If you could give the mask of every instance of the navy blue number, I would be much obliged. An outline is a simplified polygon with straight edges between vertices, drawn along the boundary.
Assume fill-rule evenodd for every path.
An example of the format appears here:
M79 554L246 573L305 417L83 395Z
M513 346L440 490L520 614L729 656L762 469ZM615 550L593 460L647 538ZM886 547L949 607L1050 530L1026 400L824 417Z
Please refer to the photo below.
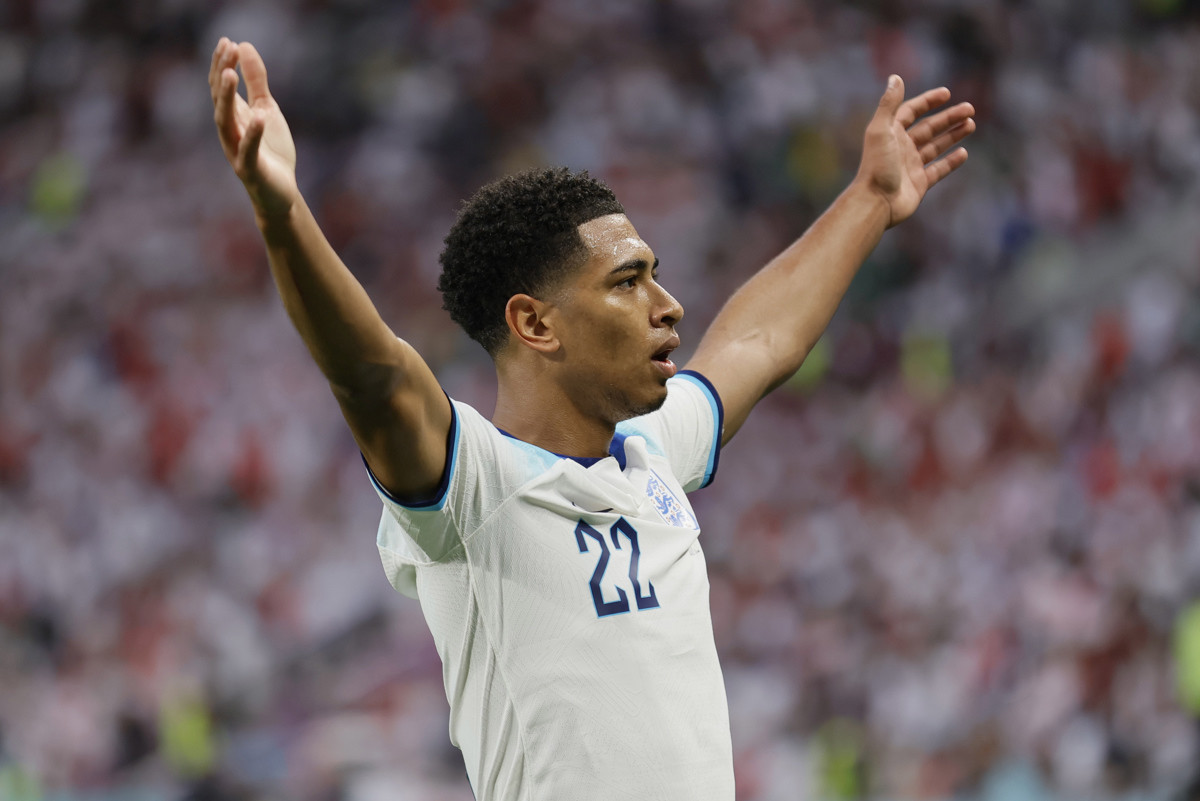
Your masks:
M581 519L576 526L575 535L580 554L589 551L585 536L592 538L600 545L600 555L589 583L592 598L597 614L601 617L628 612L630 608L627 593L620 587L616 588L617 600L605 602L600 585L610 559L609 547L602 534ZM609 533L614 549L622 550L618 535L623 533L632 547L628 574L632 584L636 603L639 611L660 607L653 584L647 581L648 592L644 594L638 577L640 556L640 547L637 531L622 517L613 524Z
M575 534L580 554L588 551L587 541L583 538L585 534L600 544L600 557L590 580L589 584L594 605L598 616L602 617L631 611L627 595L621 588L617 588L618 600L605 602L603 598L600 583L610 558L609 548L602 534L588 524L581 520L575 530Z
M642 610L660 607L652 582L647 582L648 594L643 596L638 576L640 549L637 532L624 518L620 518L611 527L610 534L614 548L621 549L618 533L624 534L631 544L632 551L628 575L633 585L637 609Z

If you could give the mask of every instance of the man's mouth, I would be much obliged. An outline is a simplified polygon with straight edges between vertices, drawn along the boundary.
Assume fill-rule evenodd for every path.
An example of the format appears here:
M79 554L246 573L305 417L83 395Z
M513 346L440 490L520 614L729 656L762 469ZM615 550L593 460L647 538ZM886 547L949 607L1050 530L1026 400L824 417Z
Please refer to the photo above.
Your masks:
M680 340L677 335L673 335L663 343L660 349L651 356L652 360L660 362L669 362L671 353L680 345Z
M677 373L677 368L670 358L671 353L678 347L679 341L677 337L672 337L663 347L652 355L651 359L668 379Z

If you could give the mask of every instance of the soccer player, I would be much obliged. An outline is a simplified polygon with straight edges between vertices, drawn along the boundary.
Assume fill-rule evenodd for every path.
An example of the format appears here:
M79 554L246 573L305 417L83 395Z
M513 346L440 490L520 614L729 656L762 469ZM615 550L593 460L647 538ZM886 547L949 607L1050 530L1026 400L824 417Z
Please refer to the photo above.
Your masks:
M452 741L462 750L472 787L479 801L731 800L734 786L727 704L713 639L700 530L686 494L712 480L721 446L734 436L756 403L796 371L830 319L857 269L887 228L911 216L929 188L967 161L959 142L975 129L969 103L944 107L951 93L940 87L905 101L902 81L893 75L866 130L860 168L853 182L807 232L729 298L682 371L671 360L684 310L657 280L657 260L609 189L586 175L560 170L531 171L486 186L465 204L445 241L439 285L449 314L493 357L499 393L491 418L447 396L418 352L392 332L322 234L296 186L296 151L283 115L270 93L264 63L252 44L220 40L213 55L209 78L220 145L251 199L275 281L291 319L329 382L385 507L376 540L388 578L399 591L418 598L444 665ZM239 66L246 84L245 100L237 92Z

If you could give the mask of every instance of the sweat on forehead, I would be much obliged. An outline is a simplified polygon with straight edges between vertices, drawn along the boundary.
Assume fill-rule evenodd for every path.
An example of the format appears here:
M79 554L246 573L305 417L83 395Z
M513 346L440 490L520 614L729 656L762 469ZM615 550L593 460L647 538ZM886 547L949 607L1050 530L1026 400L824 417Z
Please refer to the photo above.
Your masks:
M613 244L612 252L614 257L619 256L618 251L624 247L626 249L634 249L642 247L646 247L645 243L639 238L629 237Z
M639 251L648 249L648 245L644 242L626 216L622 214L614 214L592 220L582 224L578 227L580 238L590 251L608 254L615 258Z

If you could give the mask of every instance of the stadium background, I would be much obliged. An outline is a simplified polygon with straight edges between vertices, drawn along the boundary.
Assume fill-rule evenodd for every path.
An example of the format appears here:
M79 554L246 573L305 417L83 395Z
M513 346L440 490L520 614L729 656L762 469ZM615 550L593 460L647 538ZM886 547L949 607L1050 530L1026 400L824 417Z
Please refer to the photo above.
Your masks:
M663 280L688 308L684 342L694 341L729 291L804 228L854 173L862 128L892 70L914 91L943 83L980 110L968 166L933 192L915 219L885 237L803 372L764 404L724 455L716 484L695 496L711 567L713 618L729 691L740 799L1167 798L1197 761L1200 684L1193 601L1200 586L1200 192L1200 13L1177 0L910 0L906 2L310 0L11 0L0 7L0 790L4 799L267 799L447 801L471 798L458 755L448 743L439 665L417 606L388 588L372 543L379 509L335 405L275 297L247 202L218 149L204 74L219 35L256 42L299 144L301 183L325 230L394 326L428 358L452 394L490 409L492 372L482 352L453 329L434 291L438 251L459 199L486 180L520 167L562 162L609 180L662 260Z

